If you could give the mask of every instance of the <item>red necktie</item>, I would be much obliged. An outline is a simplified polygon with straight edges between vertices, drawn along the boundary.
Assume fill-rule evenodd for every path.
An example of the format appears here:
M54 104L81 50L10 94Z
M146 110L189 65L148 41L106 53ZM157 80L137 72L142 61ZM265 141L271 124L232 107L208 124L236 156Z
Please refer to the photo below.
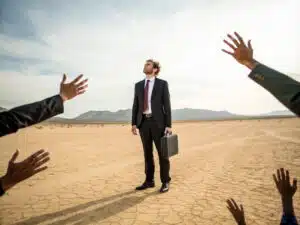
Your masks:
M145 85L144 92L144 111L148 110L149 106L148 105L148 96L149 84L150 80L147 80L146 87Z

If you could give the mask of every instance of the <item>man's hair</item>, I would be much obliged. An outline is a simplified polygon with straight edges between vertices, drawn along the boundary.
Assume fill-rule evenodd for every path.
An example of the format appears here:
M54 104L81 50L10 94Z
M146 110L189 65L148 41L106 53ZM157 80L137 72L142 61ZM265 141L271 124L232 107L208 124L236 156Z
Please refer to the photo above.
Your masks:
M151 62L153 64L153 68L158 70L156 71L155 75L158 75L161 69L161 66L159 62L155 60L151 59L148 59L147 62Z

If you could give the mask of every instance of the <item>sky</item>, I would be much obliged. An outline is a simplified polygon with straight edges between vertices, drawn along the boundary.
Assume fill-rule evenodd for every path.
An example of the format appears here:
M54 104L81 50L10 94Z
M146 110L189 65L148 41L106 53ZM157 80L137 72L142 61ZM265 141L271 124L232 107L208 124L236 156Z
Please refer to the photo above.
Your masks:
M262 1L212 0L154 0L150 1L138 0L83 0L48 1L30 0L0 0L0 106L8 108L40 100L58 93L62 74L66 72L69 82L82 72L89 81L89 87L86 93L66 103L64 117L73 117L90 110L114 110L132 108L134 84L138 81L144 79L143 66L146 59L151 58L161 61L162 69L159 77L168 81L173 109L184 108L194 108L216 110L226 110L233 113L249 115L285 109L272 95L248 78L249 70L239 64L230 56L222 52L221 48L227 48L223 42L227 33L239 32L245 40L251 39L255 58L267 65L284 73L290 74L295 79L300 81L300 17L295 10L300 8L300 0L266 0Z

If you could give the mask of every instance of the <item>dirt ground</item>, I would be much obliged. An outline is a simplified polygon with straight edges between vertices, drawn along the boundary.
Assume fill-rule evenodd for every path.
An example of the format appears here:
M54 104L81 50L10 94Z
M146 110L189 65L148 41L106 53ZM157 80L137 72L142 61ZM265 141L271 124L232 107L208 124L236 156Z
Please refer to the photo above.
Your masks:
M8 161L16 148L20 149L19 161L42 147L51 153L49 169L16 186L0 199L0 224L49 224L53 225L64 224L142 225L159 224L199 224L203 225L236 224L226 207L226 199L230 197L243 204L248 224L279 224L282 211L280 197L273 182L272 175L278 168L283 167L290 170L291 177L297 177L300 182L300 119L293 119L282 119L181 123L174 123L173 132L179 135L180 154L171 158L171 173L172 181L169 192L164 194L158 193L160 186L158 158L155 149L156 172L155 170L156 188L136 193L134 187L144 182L144 165L142 148L139 136L130 135L130 125L38 125L0 139L1 156L0 165L1 174L5 173ZM294 195L294 204L296 213L300 219L300 189Z

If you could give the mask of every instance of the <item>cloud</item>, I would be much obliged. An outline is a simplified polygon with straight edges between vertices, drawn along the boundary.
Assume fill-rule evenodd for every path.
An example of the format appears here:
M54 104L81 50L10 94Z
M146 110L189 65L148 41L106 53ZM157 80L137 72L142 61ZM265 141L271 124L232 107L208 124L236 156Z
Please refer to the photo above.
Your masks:
M251 6L235 2L213 1L100 1L72 1L72 4L59 1L30 1L17 6L16 1L10 1L10 8L16 7L11 13L10 18L18 11L27 12L22 15L28 25L21 29L19 35L14 35L9 29L21 27L23 23L20 19L0 33L0 77L6 80L0 83L0 105L6 106L8 100L11 106L40 99L56 92L63 72L68 73L71 79L82 72L90 79L88 92L83 96L67 104L66 116L75 116L88 110L130 108L132 104L133 86L136 81L143 79L142 69L144 60L154 57L162 63L161 78L169 81L173 108L183 107L204 108L218 110L227 110L238 113L259 113L284 108L272 96L247 77L249 71L236 63L232 58L220 51L226 46L222 41L227 32L239 31L246 39L251 38L256 58L268 65L286 73L300 74L299 62L297 63L300 45L298 40L300 29L298 25L299 17L296 11L299 4L297 0L281 1L252 1ZM24 38L31 32L35 38Z

